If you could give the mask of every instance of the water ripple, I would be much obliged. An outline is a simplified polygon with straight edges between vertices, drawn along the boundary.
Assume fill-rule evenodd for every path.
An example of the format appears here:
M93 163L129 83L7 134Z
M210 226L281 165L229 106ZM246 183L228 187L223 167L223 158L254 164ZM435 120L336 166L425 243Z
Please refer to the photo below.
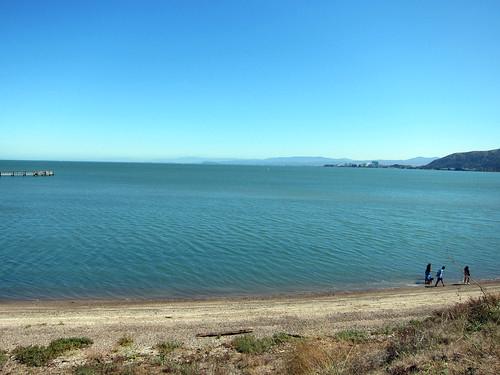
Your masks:
M474 174L434 173L423 171L361 170L311 168L281 168L117 164L55 163L51 168L58 171L54 179L0 179L0 191L5 199L0 204L0 298L157 298L302 292L376 286L405 285L420 277L426 263L447 264L447 278L460 280L462 266L469 263L474 277L497 278L500 261L500 174Z

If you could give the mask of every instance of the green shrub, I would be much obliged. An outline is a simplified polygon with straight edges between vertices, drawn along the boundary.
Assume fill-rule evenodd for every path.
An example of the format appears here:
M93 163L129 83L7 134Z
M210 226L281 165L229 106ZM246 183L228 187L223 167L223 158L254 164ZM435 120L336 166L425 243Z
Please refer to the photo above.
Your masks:
M364 342L368 340L368 336L366 332L359 330L354 329L350 329L348 330L340 331L335 335L338 340L345 341L349 341L353 343L359 343Z
M93 344L93 342L91 339L84 337L72 337L70 338L62 338L55 340L50 343L48 348L53 352L58 355L64 352L76 349L79 349L87 347Z
M1 350L0 351L0 367L1 369L6 362L7 362L8 358L8 357L5 351Z
M87 347L94 343L90 339L83 337L73 337L71 338L63 338L52 341L48 346L39 346L17 347L13 352L15 359L20 362L29 366L38 367L46 365L51 360L59 356L68 351Z
M29 366L37 367L45 365L51 358L50 353L47 347L41 346L29 346L27 347L17 347L13 352L15 359L21 363L25 364Z
M252 335L246 335L235 338L232 342L233 347L240 353L248 353L257 354L262 353L267 351L274 346L281 344L293 338L294 337L290 335L285 333L277 333L270 337L266 337L259 339Z
M233 347L240 353L250 353L255 354L262 353L270 349L274 345L274 341L271 337L267 337L260 339L257 338L253 335L244 335L234 339L232 342Z
M384 325L384 326L377 328L374 330L372 332L373 335L377 335L388 336L392 334L396 329L397 331L397 327L393 325Z

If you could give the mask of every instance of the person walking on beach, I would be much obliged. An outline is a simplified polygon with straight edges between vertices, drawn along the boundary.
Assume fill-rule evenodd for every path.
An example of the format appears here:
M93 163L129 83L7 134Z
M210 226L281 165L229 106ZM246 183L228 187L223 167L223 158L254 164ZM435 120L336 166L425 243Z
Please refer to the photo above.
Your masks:
M425 272L425 276L424 283L427 285L432 283L433 279L431 275L431 263L429 263L426 268Z
M444 288L444 280L443 282L444 272L445 266L441 266L443 267L438 271L436 275L437 279L436 284L435 282L435 286L436 288L438 284L440 280Z
M464 279L463 283L465 284L469 284L470 282L470 272L469 267L467 264L464 269Z

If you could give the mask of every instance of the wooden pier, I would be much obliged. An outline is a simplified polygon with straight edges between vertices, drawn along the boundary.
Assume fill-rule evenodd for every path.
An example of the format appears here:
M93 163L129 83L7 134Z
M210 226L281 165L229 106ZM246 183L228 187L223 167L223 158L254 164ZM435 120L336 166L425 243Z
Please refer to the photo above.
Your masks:
M1 171L0 173L0 177L9 176L13 177L16 176L35 176L33 177L42 176L54 176L54 171L52 170L42 170L28 171L24 170L26 171Z

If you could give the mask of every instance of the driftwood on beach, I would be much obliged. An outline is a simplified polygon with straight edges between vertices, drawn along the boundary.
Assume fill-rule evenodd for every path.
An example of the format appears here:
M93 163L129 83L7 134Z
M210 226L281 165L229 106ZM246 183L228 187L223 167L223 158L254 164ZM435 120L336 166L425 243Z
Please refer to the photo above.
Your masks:
M251 333L253 332L253 329L242 329L238 330L232 331L214 332L202 333L196 335L196 337L213 337L226 336L242 334Z

